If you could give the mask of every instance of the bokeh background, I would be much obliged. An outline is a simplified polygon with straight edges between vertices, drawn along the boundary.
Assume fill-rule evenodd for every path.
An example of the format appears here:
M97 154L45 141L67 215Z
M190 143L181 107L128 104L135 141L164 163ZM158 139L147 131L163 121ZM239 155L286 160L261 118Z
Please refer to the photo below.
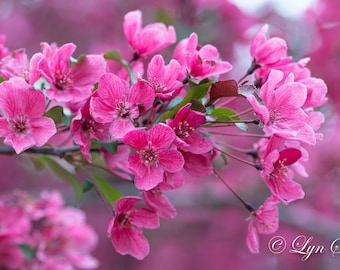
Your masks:
M6 35L6 45L12 50L25 47L29 56L40 50L40 41L55 42L60 45L70 41L77 45L76 56L85 53L101 53L114 49L120 50L127 59L131 58L131 52L124 38L122 26L123 17L128 11L139 9L143 12L144 24L159 21L175 26L178 41L189 36L193 32L197 33L201 44L211 43L218 48L223 59L233 63L234 70L221 78L239 79L250 65L249 47L252 37L264 23L270 24L270 35L284 38L288 42L289 54L296 60L306 57L312 57L308 66L312 71L313 76L323 78L328 86L329 103L321 108L327 120L320 130L324 133L324 140L310 150L310 158L307 164L308 178L298 177L294 179L302 184L306 194L305 199L293 203L286 207L280 207L280 229L273 235L261 236L260 254L254 255L248 251L245 243L248 213L216 178L193 179L188 177L186 186L168 195L178 210L178 217L169 221L162 221L159 229L145 232L151 247L151 254L142 261L116 254L106 235L107 224L111 217L111 212L95 193L89 193L80 207L86 211L88 221L97 231L100 241L94 254L100 261L100 270L158 270L192 270L259 269L340 269L340 254L333 256L329 249L332 241L340 237L340 127L339 123L340 107L339 77L340 71L340 1L332 0L307 1L193 0L137 0L0 0L0 33ZM69 204L74 203L73 193L70 187L49 173L46 169L37 171L26 156L0 156L0 193L5 193L17 188L36 193L45 188L60 188ZM255 205L261 205L268 193L254 170L245 170L236 162L230 161L229 167L223 171L223 176L237 192ZM308 260L302 261L302 255L288 253L289 245L299 235L313 238L310 246L325 246L324 254L312 254ZM287 250L280 254L273 254L268 250L267 243L275 235L284 236L287 242ZM169 59L173 46L162 53Z

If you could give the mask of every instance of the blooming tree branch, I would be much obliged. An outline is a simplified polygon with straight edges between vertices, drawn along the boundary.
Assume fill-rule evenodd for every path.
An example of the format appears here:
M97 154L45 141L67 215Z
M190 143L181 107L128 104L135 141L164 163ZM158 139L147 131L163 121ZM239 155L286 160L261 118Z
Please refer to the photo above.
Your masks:
M126 61L118 51L110 51L104 54L80 56L77 60L72 57L77 45L70 43L61 45L41 43L41 52L36 53L29 59L24 50L18 50L12 53L5 47L4 38L0 38L0 77L0 137L4 139L0 154L34 154L60 177L73 185L78 202L85 192L94 187L112 208L113 214L106 233L117 252L142 259L149 254L150 246L141 229L154 229L159 227L159 218L170 219L176 217L176 208L165 195L165 191L175 190L184 185L184 174L200 177L215 174L245 207L251 213L246 242L251 252L259 253L259 234L274 233L278 228L279 220L278 203L286 205L304 197L303 187L294 178L295 173L307 175L302 163L308 159L307 147L313 146L322 139L322 134L317 132L324 119L323 114L315 109L327 101L327 87L322 80L311 76L306 59L295 62L287 54L287 43L281 38L266 38L267 24L260 29L250 45L250 66L241 79L219 80L220 75L229 73L233 65L222 59L216 47L210 44L200 45L196 32L178 42L168 63L159 52L177 41L175 28L158 22L142 26L142 14L139 10L130 12L124 16L123 27L127 42L131 48L132 60ZM236 193L218 172L221 168L216 161L224 161L225 166L231 158L255 170L271 194L258 209L253 206ZM86 181L77 177L55 159L46 156L60 157L76 168L100 167L123 179L137 190L139 195L123 194L108 180L90 170L86 170ZM74 211L79 225L90 234L79 211L58 209L56 216L42 215L49 220L48 226L52 226L50 236L60 233L54 226L55 222L68 229L71 225L65 222L63 215L68 216ZM19 243L32 252L32 265L43 264L48 265L51 261L41 259L42 254L48 253L41 244L21 238ZM81 262L73 256L64 260L65 265L72 265L84 269L92 269L97 263L85 254L86 261ZM246 148L240 147L230 139L236 137L248 144ZM121 70L112 71L108 64L113 61L121 65ZM23 199L17 206L20 211L28 205ZM88 253L92 247L92 241L83 252ZM247 106L238 107L234 101L239 101ZM29 220L23 233L29 233ZM61 247L63 255L66 247Z

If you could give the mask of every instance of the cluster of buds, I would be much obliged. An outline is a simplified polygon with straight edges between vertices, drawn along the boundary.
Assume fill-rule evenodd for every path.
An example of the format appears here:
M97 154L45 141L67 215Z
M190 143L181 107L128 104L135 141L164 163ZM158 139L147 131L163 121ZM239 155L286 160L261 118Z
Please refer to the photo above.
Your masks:
M125 60L117 50L95 55L83 55L76 59L72 57L76 47L73 43L61 45L42 43L42 52L36 53L29 59L23 49L10 52L4 45L5 37L0 37L0 109L2 113L0 120L0 136L9 147L0 149L1 153L28 153L41 154L41 161L72 184L79 199L88 185L95 187L115 210L107 232L117 252L142 259L149 253L149 244L142 232L142 228L153 229L159 227L159 218L170 219L176 217L176 210L164 193L181 187L184 183L183 171L196 177L215 175L233 192L212 162L218 159L235 159L255 168L272 194L258 210L237 196L251 213L247 243L250 250L256 254L259 250L258 233L274 233L278 227L278 203L288 204L305 196L300 184L293 180L293 169L302 176L308 176L302 164L308 160L307 146L314 145L323 137L317 131L324 120L323 114L315 109L326 102L327 88L323 80L313 77L306 65L309 59L305 59L295 62L287 54L287 44L282 38L266 38L267 25L263 26L255 36L250 48L250 66L241 79L219 80L219 76L228 73L232 68L231 63L222 60L216 47L210 44L199 45L196 32L178 42L167 65L162 55L157 53L177 41L175 29L162 23L153 23L143 27L141 11L132 11L125 15L123 27L127 42L132 49L131 60ZM139 191L140 196L121 194L110 182L88 169L96 166L108 170ZM47 155L55 155L63 158L89 179L82 185L72 174ZM251 138L248 149L239 149L229 137ZM236 100L242 100L248 107L241 109L231 104ZM255 126L259 132L255 134L249 132L248 126ZM240 157L237 153L246 153L246 158ZM119 64L119 69L112 63Z

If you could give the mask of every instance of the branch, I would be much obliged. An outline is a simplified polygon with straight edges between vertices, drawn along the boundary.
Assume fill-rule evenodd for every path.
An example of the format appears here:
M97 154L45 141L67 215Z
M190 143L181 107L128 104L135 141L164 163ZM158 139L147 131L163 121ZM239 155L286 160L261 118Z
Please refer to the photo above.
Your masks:
M43 148L33 147L26 150L22 153L38 154L42 154L54 156L59 156L57 157L63 158L67 153L76 152L80 151L80 147L76 145L74 146L62 148ZM1 147L0 145L0 154L16 154L15 150L13 148L6 145L2 145Z

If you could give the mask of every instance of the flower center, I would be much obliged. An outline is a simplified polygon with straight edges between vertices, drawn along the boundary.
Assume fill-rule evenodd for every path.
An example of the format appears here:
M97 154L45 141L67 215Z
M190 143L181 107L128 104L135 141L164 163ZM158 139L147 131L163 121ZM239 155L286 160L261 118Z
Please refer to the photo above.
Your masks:
M284 182L286 181L288 169L285 166L285 164L287 160L287 158L283 158L285 159L279 160L274 164L274 169L272 173L270 174L273 178L282 180Z
M152 82L151 83L152 87L157 95L157 93L162 93L165 87L165 85L161 85L159 82L157 77L154 77Z
M178 123L178 126L173 128L175 132L178 137L186 138L189 137L190 134L195 131L195 128L191 127L189 123L187 121L183 121Z
M26 134L28 126L28 119L26 115L20 114L19 115L15 117L16 118L10 120L10 124L12 127L15 133L19 133Z
M129 214L127 213L120 213L117 218L120 225L126 227L130 227L131 225L130 219L129 218Z
M73 80L70 78L64 73L59 70L56 70L54 77L54 83L55 87L59 90L64 90L67 84L69 84L73 83Z
M156 166L158 161L159 156L158 154L158 150L156 147L152 146L152 142L150 141L148 141L148 144L146 148L141 151L140 152L141 157L142 155L142 159L145 165L149 165L151 163Z
M130 110L129 109L129 103L124 101L120 99L121 100L116 100L116 111L117 111L119 116L123 118L128 117L129 115Z
M91 133L93 132L94 126L95 121L91 119L83 119L82 122L82 129L85 131L89 131Z
M269 118L268 125L274 125L279 122L283 122L287 120L281 116L281 114L283 110L282 106L279 107L281 108L275 109L270 110L270 113Z

